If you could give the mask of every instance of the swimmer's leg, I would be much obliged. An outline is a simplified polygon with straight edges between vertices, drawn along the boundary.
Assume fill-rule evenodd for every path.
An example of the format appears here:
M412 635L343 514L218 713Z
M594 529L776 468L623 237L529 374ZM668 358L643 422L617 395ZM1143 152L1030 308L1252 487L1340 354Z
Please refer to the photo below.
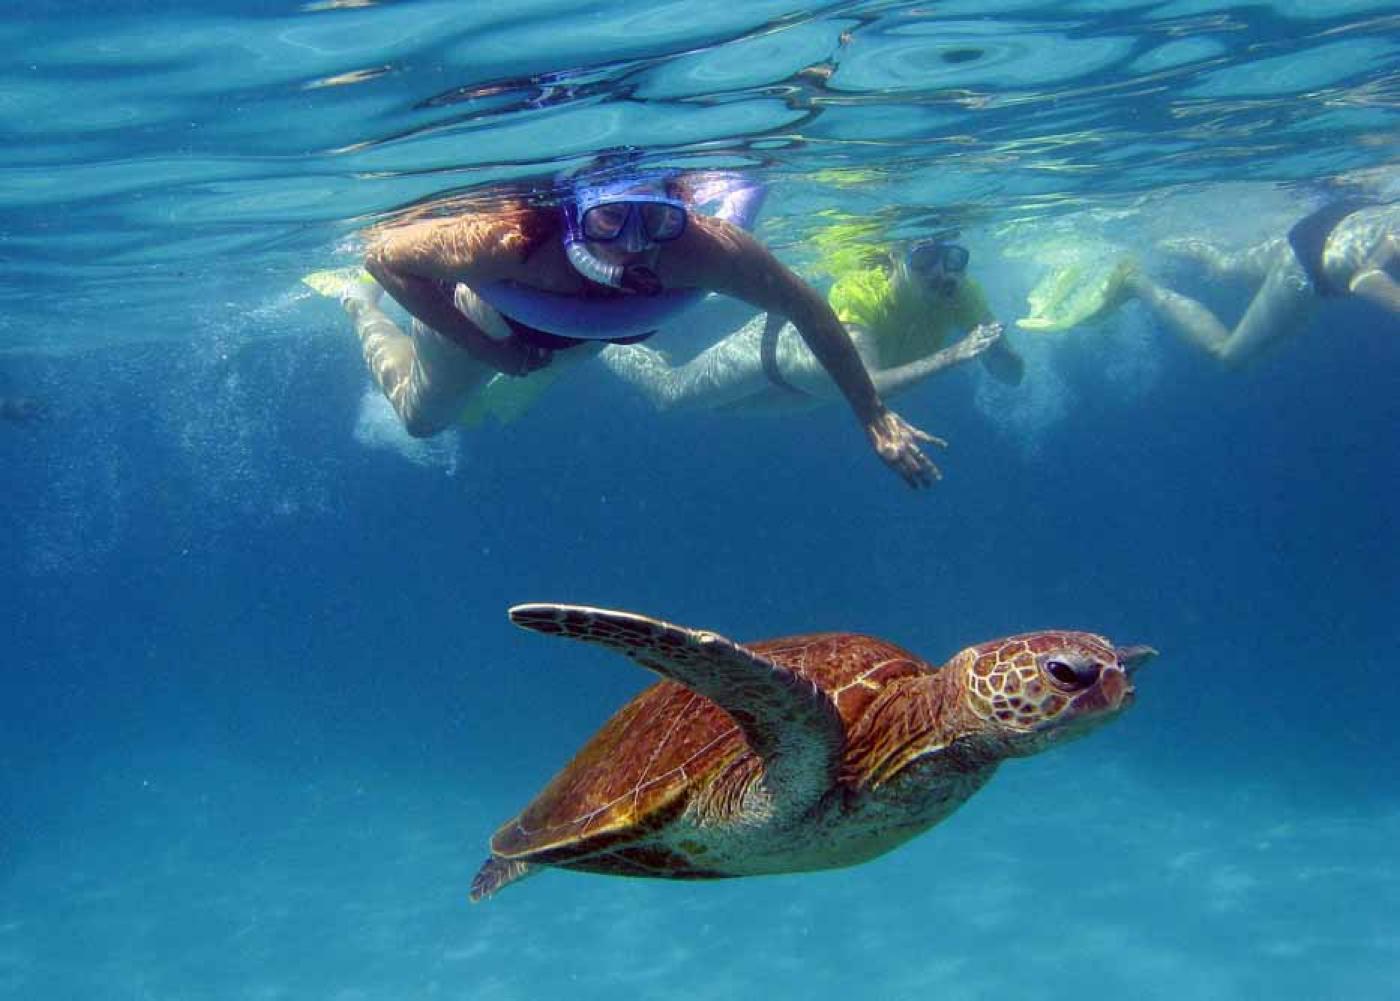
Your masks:
M1225 281L1252 282L1263 282L1277 258L1289 246L1284 238L1274 238L1239 251L1227 252L1205 241L1193 239L1164 240L1158 247L1165 252L1193 260L1205 268L1213 278Z
M1162 286L1139 274L1131 278L1131 288L1156 319L1175 334L1204 349L1228 364L1239 364L1251 358L1267 345L1287 338L1305 329L1314 311L1317 294L1286 242L1275 246L1273 262L1245 314L1233 331L1227 330L1214 314L1199 302Z
M413 322L411 336L405 334L379 306L377 295L349 293L343 299L361 346L370 373L401 420L409 435L426 438L453 424L473 392L479 390L496 372L418 321Z
M658 410L685 409L719 409L765 392L770 386L762 368L761 341L765 317L761 314L743 327L711 346L684 365L672 366L660 352L642 345L608 345L599 356L604 365L616 375L639 391Z

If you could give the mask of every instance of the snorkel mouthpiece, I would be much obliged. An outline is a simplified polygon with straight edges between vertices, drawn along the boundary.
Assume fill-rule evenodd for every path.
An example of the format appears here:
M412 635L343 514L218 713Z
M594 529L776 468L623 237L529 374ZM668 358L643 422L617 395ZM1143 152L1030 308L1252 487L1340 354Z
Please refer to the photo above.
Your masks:
M576 271L588 280L615 288L621 288L624 267L619 264L609 264L598 258L581 238L566 233L565 242L566 255Z

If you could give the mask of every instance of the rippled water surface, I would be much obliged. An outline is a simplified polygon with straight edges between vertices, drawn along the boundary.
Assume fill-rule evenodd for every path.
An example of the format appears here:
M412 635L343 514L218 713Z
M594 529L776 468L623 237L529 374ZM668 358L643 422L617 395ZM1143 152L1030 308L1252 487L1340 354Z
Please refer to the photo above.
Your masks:
M602 371L564 381L518 423L409 440L373 392L340 309L299 282L305 272L355 263L364 227L405 210L537 184L621 146L671 165L742 168L770 184L757 235L818 286L831 231L878 240L957 232L999 318L1019 318L1055 253L1125 254L1236 317L1249 293L1168 262L1162 241L1206 238L1235 248L1282 232L1344 180L1399 198L1400 9L1368 0L843 3L531 0L146 3L26 2L0 23L0 400L34 400L34 419L0 421L0 599L0 997L18 999L761 998L1390 998L1400 980L1400 804L1394 783L1400 467L1400 322L1358 302L1327 302L1306 334L1240 371L1225 371L1156 327L1138 304L1062 335L1011 331L1028 373L1012 390L971 369L948 373L898 399L901 414L949 440L938 486L914 495L883 470L840 407L785 417L658 413ZM473 907L465 894L491 834L645 678L625 660L512 630L505 607L536 599L630 607L744 640L831 628L880 634L939 663L968 643L1038 627L1086 628L1160 648L1131 713L1080 743L1013 763L947 824L873 864L840 872L695 885L549 873ZM683 360L745 317L710 306L652 343Z
M26 323L6 323L6 342L90 340L113 302L189 315L188 279L214 280L240 301L301 273L302 265L370 218L436 196L549 172L604 149L629 146L755 166L783 185L769 216L804 215L815 205L889 214L1012 214L1211 179L1298 180L1383 161L1393 154L1397 16L1392 4L1330 1L1243 7L1221 3L845 3L807 9L779 1L735 4L524 2L512 3L218 4L134 12L106 2L42 5L0 29L10 51L0 110L8 135L0 184L14 303L58 284L68 306L39 333ZM860 199L841 191L840 170L858 174Z

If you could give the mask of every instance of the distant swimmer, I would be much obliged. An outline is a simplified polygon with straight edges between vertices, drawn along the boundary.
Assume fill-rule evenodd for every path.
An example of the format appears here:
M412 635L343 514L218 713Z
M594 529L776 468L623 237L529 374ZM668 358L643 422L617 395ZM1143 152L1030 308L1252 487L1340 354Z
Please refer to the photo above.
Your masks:
M1125 292L1139 299L1164 327L1229 364L1245 363L1266 347L1305 331L1321 300L1351 296L1371 303L1400 318L1400 204L1381 204L1358 198L1330 202L1294 224L1287 233L1237 253L1228 253L1200 240L1174 240L1162 245L1163 250L1200 261L1215 278L1253 283L1258 288L1245 312L1233 330L1228 329L1206 306L1136 271L1126 277Z
M889 254L877 264L844 269L833 285L827 300L848 331L878 391L885 396L901 392L942 370L979 356L992 374L1006 383L1020 383L1025 368L1021 358L1007 345L979 287L967 274L969 254L961 245L937 240L926 240ZM798 410L839 396L835 385L795 328L776 313L759 316L681 366L671 366L661 353L643 345L610 345L600 356L603 363L661 409ZM948 343L957 334L965 335L955 343Z
M16 423L25 423L37 420L43 416L44 408L40 401L28 397L13 396L9 397L0 397L0 419Z
M919 443L943 444L887 409L843 324L820 293L799 278L747 232L763 194L762 187L738 176L631 170L621 174L589 173L572 178L558 206L516 203L481 212L384 227L374 235L364 263L370 275L415 318L406 335L383 314L372 288L354 281L343 296L372 374L411 435L428 437L452 425L496 373L520 377L560 362L590 357L606 344L639 342L711 292L732 296L769 313L790 318L799 336L849 404L880 457L912 486L928 485L940 474ZM720 202L713 216L697 210L700 203Z

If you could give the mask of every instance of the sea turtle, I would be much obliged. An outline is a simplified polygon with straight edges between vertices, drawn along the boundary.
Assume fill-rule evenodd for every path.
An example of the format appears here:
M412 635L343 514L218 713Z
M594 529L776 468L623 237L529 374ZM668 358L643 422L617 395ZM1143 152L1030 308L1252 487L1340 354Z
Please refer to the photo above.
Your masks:
M1031 755L1116 717L1134 698L1130 674L1156 652L1147 646L1116 647L1099 635L1069 631L1034 632L968 647L938 669L886 640L847 633L821 633L739 645L723 637L623 611L554 604L526 604L510 609L510 619L520 627L612 647L663 677L614 715L527 807L494 834L489 857L472 882L471 899L482 900L517 879L549 866L597 873L677 879L707 879L844 867L877 857L946 818L989 779L1004 758Z

